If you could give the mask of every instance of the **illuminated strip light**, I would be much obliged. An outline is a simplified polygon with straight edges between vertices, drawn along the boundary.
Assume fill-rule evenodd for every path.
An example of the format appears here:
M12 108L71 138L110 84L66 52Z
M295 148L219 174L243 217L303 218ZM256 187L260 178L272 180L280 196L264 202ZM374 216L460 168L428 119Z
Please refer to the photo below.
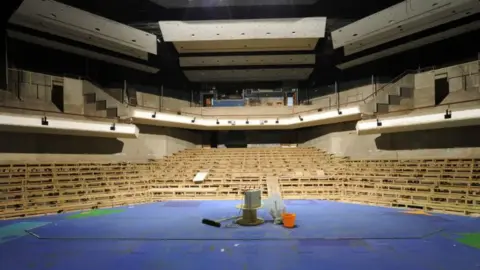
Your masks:
M474 31L480 29L480 22L476 21L468 24L439 33L429 36L404 44L397 46L375 53L368 55L343 63L336 65L338 69L346 69L363 64L379 59L390 56L412 49L420 47L439 41L455 36Z
M400 132L435 129L468 126L480 125L480 109L468 109L470 110L448 111L444 113L437 113L417 116L393 118L378 119L359 121L356 126L357 134L362 135Z
M139 130L137 126L132 124L126 124L91 121L77 120L69 119L53 118L42 116L30 116L10 115L2 114L0 117L0 130L10 132L41 133L63 135L85 136L98 137L121 138L137 138L139 134Z
M75 54L94 59L110 63L117 65L126 67L150 73L157 73L159 69L127 60L103 54L66 44L55 41L18 32L16 31L8 30L8 35L12 38L31 43L45 47L51 48L69 53Z
M135 123L150 125L177 127L204 130L229 129L293 129L303 127L334 123L357 120L360 119L361 114L360 107L355 107L345 108L340 111L335 110L310 114L279 118L261 118L253 116L249 118L245 118L241 119L237 118L208 118L173 114L142 110L137 109L133 110L131 117Z

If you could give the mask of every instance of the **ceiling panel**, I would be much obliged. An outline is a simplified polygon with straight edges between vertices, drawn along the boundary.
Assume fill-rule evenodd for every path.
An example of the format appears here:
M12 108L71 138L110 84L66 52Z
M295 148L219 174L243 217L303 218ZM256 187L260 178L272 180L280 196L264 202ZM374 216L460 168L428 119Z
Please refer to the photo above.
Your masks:
M386 43L390 41L416 33L471 15L480 11L480 2L477 0L409 0L398 4L362 19L332 32L332 40L334 48L345 47L345 54L350 55L354 53Z
M175 42L173 43L175 47L180 54L195 53L236 52L255 52L278 51L311 51L315 49L318 39L265 39L263 40L235 40L213 41L187 42Z
M128 26L93 14L64 4L49 0L25 0L10 18L8 22L14 24L70 39L110 50L127 55L147 60L148 58L148 53L157 54L157 36Z
M208 7L215 7L238 6L262 6L267 5L271 6L276 5L310 5L315 3L319 0L152 0L150 1L167 8L185 8Z
M291 68L289 69L255 69L221 70L185 70L184 73L189 80L193 82L227 82L250 81L277 81L300 80L307 80L314 68Z
M307 18L264 19L246 20L219 20L197 21L163 21L159 22L164 41L169 42L200 41L240 40L263 39L274 39L321 38L325 37L326 17L309 17Z
M429 36L397 46L378 52L371 54L337 65L338 69L346 69L386 57L412 49L416 48L449 38L479 29L480 29L480 22L478 21L459 27L455 28L436 34Z
M149 66L131 61L92 51L66 44L22 33L14 31L8 30L8 36L12 38L37 45L62 51L106 62L150 73L156 73L160 70L158 68Z
M225 66L248 66L271 65L315 65L315 54L302 54L300 55L259 55L237 56L210 56L194 57L196 56L188 57L180 57L180 67L202 67Z

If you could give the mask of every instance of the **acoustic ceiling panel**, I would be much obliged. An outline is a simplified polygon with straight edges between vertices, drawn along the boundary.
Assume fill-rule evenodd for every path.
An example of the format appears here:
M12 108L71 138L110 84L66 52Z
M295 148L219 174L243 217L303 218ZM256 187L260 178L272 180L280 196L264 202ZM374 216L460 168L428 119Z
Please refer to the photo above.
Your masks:
M285 51L311 51L315 49L318 39L264 39L262 40L233 40L211 41L187 42L175 42L173 43L175 47L180 54L196 53L241 52L246 52Z
M307 18L264 19L238 20L195 21L163 21L159 22L160 27L164 40L168 42L203 41L236 40L269 39L283 39L314 38L316 39L325 37L326 17L309 17Z
M153 2L161 6L168 8L187 8L210 7L215 7L238 6L262 6L285 5L310 5L315 3L319 0L150 0Z
M185 70L184 73L189 80L193 82L227 82L250 81L277 81L300 80L307 80L314 68L291 68L289 69L255 69L221 70Z
M10 23L33 29L77 41L146 60L148 59L148 53L157 54L157 36L148 33L128 26L84 11L67 5L50 0L24 0L9 20Z
M397 46L378 52L371 54L337 65L338 69L347 69L353 67L379 59L393 55L412 49L416 48L459 35L480 29L480 22L478 21L468 24L464 25L460 27L455 28L436 34L419 39L414 41Z
M158 68L152 67L131 61L92 51L66 44L22 33L14 31L8 30L8 36L12 38L31 43L41 46L50 48L62 51L69 53L75 54L94 59L110 63L117 65L126 67L150 73L156 73L160 70Z
M201 67L224 66L248 66L271 65L311 65L315 64L315 54L301 54L299 55L260 55L238 56L218 56L198 57L194 56L190 57L180 57L180 67Z
M350 55L366 49L371 48L390 41L416 33L471 15L480 11L480 1L476 0L409 0L398 4L348 25L332 32L332 40L334 48L344 47L345 55Z

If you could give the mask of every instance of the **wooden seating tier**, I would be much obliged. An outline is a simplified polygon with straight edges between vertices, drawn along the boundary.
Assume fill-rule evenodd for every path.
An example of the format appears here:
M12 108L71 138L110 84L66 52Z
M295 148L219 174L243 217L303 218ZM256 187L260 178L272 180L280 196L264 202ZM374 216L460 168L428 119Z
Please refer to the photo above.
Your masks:
M157 161L144 163L53 163L31 164L0 164L0 218L12 218L100 207L107 207L176 199L186 200L195 199L241 199L242 191L248 188L261 188L264 196L268 195L267 180L277 183L283 197L287 199L322 199L396 207L409 207L461 214L480 214L480 160L468 159L376 160L353 160L343 157L338 157L314 148L277 148L214 149L189 149ZM193 182L194 175L201 171L208 171L208 176L201 184Z

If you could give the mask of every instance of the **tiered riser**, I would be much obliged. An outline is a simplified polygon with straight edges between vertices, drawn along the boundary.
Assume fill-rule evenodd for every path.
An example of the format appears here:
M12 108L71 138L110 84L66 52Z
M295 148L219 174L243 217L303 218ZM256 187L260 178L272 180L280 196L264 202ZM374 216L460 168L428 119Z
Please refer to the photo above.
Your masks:
M447 160L352 160L331 155L313 148L254 148L250 149L192 149L181 152L156 162L132 164L128 163L18 164L0 165L0 217L9 218L91 208L167 200L241 199L243 191L250 188L261 188L264 197L268 197L267 181L287 199L323 199L397 207L411 207L463 214L480 214L480 160L465 159ZM208 177L199 185L193 179L199 171L208 171Z
M149 181L151 173L151 168L149 164L139 164L73 163L71 164L24 164L0 165L0 217L9 218L67 211L97 207L108 207L133 203L139 203L149 201L149 195L148 191L150 187Z
M480 160L464 159L450 160L420 160L388 161L350 161L340 168L329 173L336 176L337 180L342 182L343 188L342 200L352 201L391 206L418 207L423 209L467 214L480 213Z
M192 149L168 158L164 161L167 168L162 170L158 169L152 180L152 195L155 200L168 199L236 199L241 198L243 190L250 188L260 188L263 192L263 196L267 197L266 177L275 177L301 175L317 175L318 168L325 167L326 158L324 154L312 148L274 148L260 149L255 149ZM208 176L202 184L196 184L192 180L198 171L209 171Z

